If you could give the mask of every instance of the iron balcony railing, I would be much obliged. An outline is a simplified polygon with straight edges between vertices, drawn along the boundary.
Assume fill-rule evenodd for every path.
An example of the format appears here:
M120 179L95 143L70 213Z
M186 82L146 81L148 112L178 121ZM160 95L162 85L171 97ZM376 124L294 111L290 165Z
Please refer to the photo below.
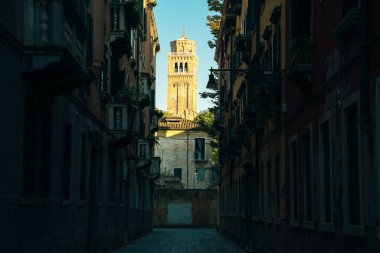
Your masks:
M297 35L292 38L291 43L291 50L290 52L292 64L298 66L310 66L311 68L313 61L313 37L310 35Z

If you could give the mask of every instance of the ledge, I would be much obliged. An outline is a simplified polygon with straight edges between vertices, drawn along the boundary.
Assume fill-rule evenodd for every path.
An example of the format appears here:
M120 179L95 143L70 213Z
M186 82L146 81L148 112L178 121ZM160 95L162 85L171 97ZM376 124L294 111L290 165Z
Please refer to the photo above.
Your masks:
M319 230L322 231L327 232L331 232L335 231L335 227L334 224L330 223L320 223L319 226Z
M299 220L290 220L289 224L291 228L292 227L299 227L300 225L300 224Z
M313 221L303 221L302 226L303 228L312 230L315 229L315 225Z
M365 230L363 226L361 225L344 225L343 228L343 234L347 235L363 237L365 236Z

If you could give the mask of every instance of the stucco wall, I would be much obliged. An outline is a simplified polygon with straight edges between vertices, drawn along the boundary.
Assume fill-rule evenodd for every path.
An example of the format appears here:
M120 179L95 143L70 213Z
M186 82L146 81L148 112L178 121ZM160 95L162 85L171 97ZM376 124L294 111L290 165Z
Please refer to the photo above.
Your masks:
M213 183L213 177L211 169L205 169L203 178L195 174L197 168L209 168L212 166L211 161L212 150L210 144L210 139L204 132L191 130L187 137L187 132L183 130L159 130L158 135L159 141L158 139L159 144L155 148L155 156L161 157L161 175L174 175L174 168L182 168L182 183L185 189L208 189ZM205 138L205 143L206 147L205 149L206 161L195 161L195 138Z

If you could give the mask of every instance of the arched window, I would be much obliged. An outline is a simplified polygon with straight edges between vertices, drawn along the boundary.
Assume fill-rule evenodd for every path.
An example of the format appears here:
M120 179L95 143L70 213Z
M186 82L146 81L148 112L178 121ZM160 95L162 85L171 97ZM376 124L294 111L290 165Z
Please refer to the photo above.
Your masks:
M188 63L187 62L185 63L184 72L188 72Z
M179 72L178 71L178 63L175 63L175 73Z
M183 65L184 64L180 63L179 70L179 72L183 72Z

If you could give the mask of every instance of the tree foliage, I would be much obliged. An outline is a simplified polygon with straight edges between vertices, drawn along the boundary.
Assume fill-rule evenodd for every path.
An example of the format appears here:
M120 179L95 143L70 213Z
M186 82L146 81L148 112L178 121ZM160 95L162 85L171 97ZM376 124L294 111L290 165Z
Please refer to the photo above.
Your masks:
M208 41L208 45L212 48L216 46L215 45L218 35L221 20L221 16L223 8L223 0L207 0L208 8L209 11L212 12L212 15L208 15L207 18L207 23L206 23L210 30L210 32L214 37L213 41Z
M218 132L214 127L214 112L213 114L212 109L209 108L209 109L205 111L201 111L195 118L194 121L199 124L202 130L203 131L207 133L212 139L216 139L218 136Z
M218 132L214 127L214 113L212 108L210 108L206 111L203 111L198 114L194 120L194 121L198 123L202 131L203 131L208 134L208 135L211 139L211 143L210 144L212 148L212 156L211 161L214 167L218 164L219 157L218 146Z

